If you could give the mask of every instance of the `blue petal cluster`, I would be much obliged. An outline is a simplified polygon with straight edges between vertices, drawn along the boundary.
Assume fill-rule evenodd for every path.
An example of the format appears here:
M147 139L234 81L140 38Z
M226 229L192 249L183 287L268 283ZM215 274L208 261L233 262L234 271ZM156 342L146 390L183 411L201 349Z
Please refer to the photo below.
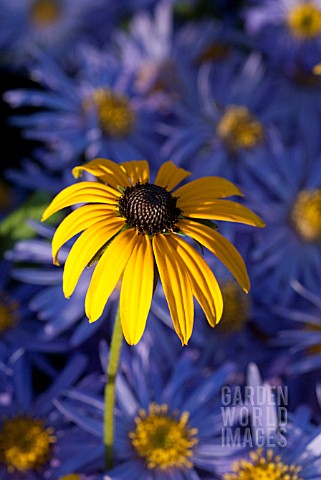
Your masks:
M321 0L222 0L214 2L199 0L0 0L0 65L2 176L0 191L0 480L247 480L257 478L304 480L321 479L321 79L314 67L321 62ZM136 347L123 346L116 388L114 467L106 471L104 463L103 428L105 375L118 299L117 288L98 323L89 324L82 307L92 270L85 270L71 299L65 299L61 289L62 267L53 266L50 242L57 222L40 224L41 214L55 194L72 183L71 168L100 156L118 162L147 158L153 176L165 160L191 171L195 178L213 174L230 179L243 191L246 204L266 221L266 229L252 229L242 225L217 225L243 255L251 281L251 292L246 296L219 262L203 253L222 285L225 308L221 323L212 330L197 305L195 327L188 347L182 348L173 328L162 289L157 285L144 337ZM43 426L48 449L43 453L35 437L31 442L26 432L9 430L23 424ZM67 258L71 242L61 249L61 261Z

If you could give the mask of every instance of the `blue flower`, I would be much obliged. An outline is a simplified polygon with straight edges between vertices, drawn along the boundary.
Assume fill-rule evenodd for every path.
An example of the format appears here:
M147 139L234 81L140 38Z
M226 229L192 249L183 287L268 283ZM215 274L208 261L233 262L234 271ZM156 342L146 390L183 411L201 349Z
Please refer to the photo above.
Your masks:
M222 459L220 470L222 474L222 480L238 480L264 478L286 478L290 480L310 480L320 478L321 472L320 442L321 438L321 429L312 424L308 410L304 406L293 413L287 413L287 394L275 386L262 382L258 368L255 364L250 364L248 370L247 392L240 403L236 402L235 408L240 407L239 411L243 416L242 424L244 433L250 430L250 435L243 437L240 443L238 452ZM250 419L248 425L244 420L245 410L248 414ZM285 402L283 406L281 400ZM234 399L238 398L235 394Z
M36 366L39 370L43 371L48 375L54 375L54 371L47 360L46 354L59 353L67 350L68 346L67 340L62 338L58 339L47 339L46 343L39 336L39 332L42 326L40 321L36 318L28 305L30 299L39 293L39 288L34 285L25 285L12 281L11 272L12 266L9 262L1 261L0 266L1 271L0 290L0 362L10 365L15 362L17 358L21 358L27 364Z
M89 3L85 0L26 0L22 2L18 0L0 0L1 17L0 40L0 50L9 64L24 65L29 58L40 48L50 55L60 59L68 57L68 64L71 60L70 53L80 39L88 36L93 41L99 40L99 34L102 29L102 20L105 24L104 33L104 42L108 40L108 34L115 21L115 9L112 2L103 2L99 0L94 0Z
M62 474L70 473L78 470L90 461L91 446L90 441L90 436L67 421L54 407L53 401L64 389L71 388L72 384L82 375L86 366L86 358L82 355L74 355L59 373L46 390L40 387L40 392L32 387L32 377L25 363L19 359L8 369L5 381L0 384L5 386L0 396L0 478L8 480L39 479L39 475L43 478L58 480Z
M164 156L172 159L175 163L196 170L200 175L207 174L221 175L239 183L244 170L260 168L262 155L266 152L270 153L277 148L279 142L277 133L271 122L274 112L270 110L269 102L273 94L273 82L267 73L259 56L252 54L244 62L240 63L240 55L227 60L216 69L207 62L200 67L197 86L184 101L173 107L176 117L173 125L164 125L161 130L168 138L161 151Z
M313 289L315 285L319 285L321 280L320 276L321 248L320 244L321 232L320 216L321 196L321 171L319 158L309 158L301 142L290 147L282 148L277 155L266 157L263 161L263 167L260 171L248 173L245 190L250 203L254 201L259 213L266 223L266 227L263 235L257 235L249 268L252 279L261 295L262 301L269 303L273 299L285 304L293 298L294 291L289 283L293 280L298 280L308 289Z
M295 305L290 305L275 307L275 311L283 320L284 327L280 326L276 336L275 344L288 349L288 354L292 360L286 370L288 374L298 374L320 369L321 363L321 301L319 296L311 290L307 290L303 285L296 281L291 284L299 298Z
M11 123L23 128L26 137L44 142L47 147L56 153L56 168L65 168L66 162L77 163L83 154L87 160L102 156L118 162L143 158L154 158L158 147L158 137L155 133L155 121L159 119L158 113L145 105L141 98L133 92L133 78L118 62L109 55L83 44L79 52L79 68L76 77L68 76L54 60L47 56L40 54L37 64L30 73L45 89L24 89L8 91L3 96L13 107L31 106L43 109L36 113L13 116Z
M279 65L288 66L295 65L305 67L310 67L319 62L321 51L321 0L264 0L257 2L253 2L244 12L246 29L249 34L255 36L257 43L269 57Z
M127 479L129 474L133 480L142 478L149 480L164 478L180 479L185 478L195 479L206 478L206 474L214 474L216 457L220 447L221 418L219 397L221 388L228 380L233 371L232 364L225 364L215 372L206 373L199 370L192 352L179 356L169 372L163 370L161 365L154 363L151 371L150 362L126 347L123 353L121 368L116 379L117 400L116 415L115 450L116 466L107 474L110 479ZM100 395L88 393L88 389L64 393L66 397L56 402L56 406L65 416L97 437L98 447L102 439L103 427L102 418L104 405Z

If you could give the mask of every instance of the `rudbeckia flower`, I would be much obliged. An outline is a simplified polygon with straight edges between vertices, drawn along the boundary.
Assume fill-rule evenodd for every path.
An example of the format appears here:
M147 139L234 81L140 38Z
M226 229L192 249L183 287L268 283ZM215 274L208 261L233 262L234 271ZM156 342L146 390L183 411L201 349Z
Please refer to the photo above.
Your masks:
M160 167L154 183L150 183L149 166L146 160L125 162L120 165L106 159L97 159L73 169L73 174L77 178L86 172L97 177L98 181L85 181L69 186L56 196L43 214L43 221L61 209L80 203L84 204L68 215L57 228L52 243L53 263L58 264L58 251L68 240L83 231L72 247L64 266L63 283L64 295L68 298L72 294L85 267L97 261L85 299L85 310L90 322L94 322L102 315L106 302L121 278L120 303L120 314L124 336L128 344L136 344L142 336L151 304L154 286L159 275L162 284L175 330L183 344L187 344L193 329L194 312L193 297L199 302L210 325L214 327L221 318L223 307L222 295L216 279L203 257L185 240L189 237L211 251L230 271L246 293L250 285L244 261L232 244L216 231L210 219L238 222L260 227L264 226L262 220L245 206L223 198L241 194L239 189L226 179L212 176L198 179L171 191L191 173L178 167L171 162L166 162Z

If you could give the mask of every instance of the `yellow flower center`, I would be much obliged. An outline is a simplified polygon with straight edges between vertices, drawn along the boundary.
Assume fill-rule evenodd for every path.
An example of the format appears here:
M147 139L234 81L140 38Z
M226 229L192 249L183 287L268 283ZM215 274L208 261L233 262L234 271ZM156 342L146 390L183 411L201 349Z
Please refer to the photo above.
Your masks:
M107 88L98 88L93 92L90 100L85 103L85 106L94 103L98 111L98 114L101 127L105 134L112 137L123 137L129 134L133 130L135 121L135 115L129 104L128 98L122 95L113 92Z
M11 300L5 303L0 303L0 334L11 328L15 327L19 320L18 309L19 306L17 302Z
M314 38L321 34L321 10L312 2L306 2L301 4L297 5L289 11L287 18L287 24L293 36L303 40Z
M321 354L321 344L317 344L307 347L307 351L308 351L310 355L316 355ZM304 326L304 330L310 332L315 332L320 333L321 331L321 326L316 324L307 324L305 325Z
M79 474L73 474L75 473L71 474L69 474L61 477L60 476L58 480L80 480L81 478Z
M209 44L200 54L197 59L197 63L201 63L209 61L217 61L222 60L228 56L231 50L231 46L226 43L220 42L216 42Z
M218 123L216 133L225 142L227 146L233 150L244 149L251 149L264 141L264 131L263 126L249 111L245 106L236 106L232 105L227 107L224 114Z
M262 454L262 449L258 449L257 451L250 453L250 460L243 460L236 462L232 469L236 473L228 473L223 476L223 480L303 480L298 474L301 469L302 468L294 465L287 465L280 461L280 456L274 456L273 450L268 450L265 457Z
M291 219L294 226L298 233L305 241L314 242L321 242L321 189L317 189L311 191L303 190L299 193L291 213Z
M223 333L234 333L242 330L249 316L250 304L249 298L238 286L235 282L227 282L222 285L221 289L224 302L224 306L222 318L217 328Z
M52 428L45 428L43 420L31 418L24 416L19 416L5 421L0 431L0 461L5 464L10 473L17 471L23 472L36 469L43 466L49 460L50 456L51 446L56 440L54 436Z
M31 17L34 23L41 25L48 25L56 22L59 17L61 13L61 8L56 0L35 0L32 6L31 13Z
M187 425L189 417L188 412L183 412L179 418L177 414L169 415L167 405L163 405L151 404L147 413L145 410L140 410L138 415L135 419L136 427L134 431L130 432L129 436L134 447L140 457L144 458L149 469L154 469L167 470L173 468L187 469L193 466L191 459L193 448L199 441L196 437L198 430Z

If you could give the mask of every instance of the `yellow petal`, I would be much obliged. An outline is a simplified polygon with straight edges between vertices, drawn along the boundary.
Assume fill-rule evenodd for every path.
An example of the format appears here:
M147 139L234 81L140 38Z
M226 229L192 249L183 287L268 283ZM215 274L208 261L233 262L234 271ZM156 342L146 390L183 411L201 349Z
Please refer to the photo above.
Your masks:
M61 191L52 201L46 209L43 214L41 221L44 221L59 210L72 205L80 203L90 203L117 204L118 199L121 195L121 193L111 187L95 182L80 182L82 183L77 183L70 186Z
M193 238L212 252L229 270L246 293L249 292L250 284L244 260L234 246L223 236L211 228L201 224L185 219L179 222L179 225L182 231Z
M214 327L218 323L221 318L223 310L223 300L220 288L216 279L213 273L205 261L195 249L179 236L169 236L168 239L177 253L182 259L185 265L189 275L193 293L203 310L210 325Z
M93 274L87 293L85 303L86 314L90 322L96 321L101 315L110 295L114 289L132 253L136 243L138 234L134 229L127 229L119 234L111 243L98 262Z
M127 175L123 171L119 165L112 161L108 159L101 158L97 158L81 166L78 166L73 169L72 172L75 178L79 178L82 174L84 170L85 171L97 177L105 183L110 185L115 188L119 186L123 187L130 186L130 183Z
M59 263L57 259L58 253L63 244L64 244L74 236L80 232L89 228L96 223L106 218L116 215L115 207L111 205L95 204L89 204L91 205L86 205L79 208L74 211L65 218L57 228L52 240L52 255L54 264L59 265Z
M175 196L179 197L177 204L177 206L185 212L185 209L193 207L200 204L206 204L218 198L222 198L235 195L242 196L242 192L231 182L223 178L211 176L213 177L206 177L195 180L188 183L179 188L174 192Z
M131 345L137 344L143 335L152 299L153 292L154 260L151 243L150 239L145 235L138 235L136 239L136 244L125 268L123 276L120 297L120 311L122 327L125 339Z
M89 263L97 252L121 229L124 224L123 220L117 217L103 220L89 228L77 239L70 251L65 264L63 276L63 289L65 297L69 298L75 288L81 274L84 269Z
M169 237L159 234L153 236L153 249L160 277L175 330L181 340L183 345L187 343L192 333L194 314L193 295L188 273L182 260L170 243L167 241Z
M133 185L137 184L138 182L143 183L149 182L150 178L149 166L147 160L141 160L137 161L130 161L121 163L120 165L122 169L130 179Z
M182 168L176 167L173 162L169 161L164 163L163 163L158 172L155 180L155 184L167 189L168 191L172 191L178 184L186 178L192 174L186 170Z
M265 224L259 216L254 213L248 208L238 203L227 200L218 200L211 202L207 202L207 204L190 206L183 209L184 216L194 218L220 220L241 223L252 226L261 227L261 228L265 226ZM178 202L177 207L182 208Z

